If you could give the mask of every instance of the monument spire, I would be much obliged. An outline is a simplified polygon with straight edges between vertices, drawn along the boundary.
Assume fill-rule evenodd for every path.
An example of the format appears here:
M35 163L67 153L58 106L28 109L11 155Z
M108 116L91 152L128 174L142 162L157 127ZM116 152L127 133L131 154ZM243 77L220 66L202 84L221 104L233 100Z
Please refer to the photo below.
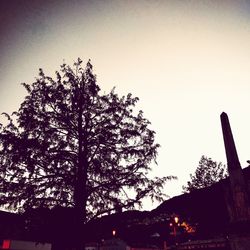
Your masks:
M239 161L238 156L231 129L229 121L227 114L224 112L220 115L223 135L226 154L229 177L230 182L232 202L230 205L230 214L231 222L233 223L241 221L248 221L250 217L249 200L248 196L247 189L241 166Z
M250 250L250 214L249 193L249 189L248 184L245 179L243 173L238 157L229 121L227 114L224 112L220 115L221 121L226 154L228 166L229 178L229 183L225 187L225 195L228 212L230 219L229 244L231 250Z
M220 115L222 127L224 142L227 160L228 167L228 171L231 172L232 169L241 169L240 163L239 161L237 152L233 137L228 117L226 113L224 112Z

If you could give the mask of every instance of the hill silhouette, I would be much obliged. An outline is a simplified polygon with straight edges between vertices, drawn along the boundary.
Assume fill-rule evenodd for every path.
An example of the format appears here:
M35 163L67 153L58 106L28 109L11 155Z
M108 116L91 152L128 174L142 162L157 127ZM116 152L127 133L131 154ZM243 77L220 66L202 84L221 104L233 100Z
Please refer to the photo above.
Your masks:
M169 237L171 230L169 223L173 214L177 214L182 221L188 221L195 226L196 230L195 237L202 239L217 237L222 236L226 236L229 230L229 221L227 197L229 190L229 178L227 178L209 187L196 190L190 193L183 194L172 198L165 201L152 211L127 211L104 216L89 222L84 228L83 236L87 242L99 241L112 237L112 231L116 230L116 236L121 238L132 245L154 245ZM59 208L52 210L46 210L39 209L30 214L30 226L33 226L32 234L27 228L27 214L21 215L0 211L1 229L1 238L11 237L18 238L24 237L31 240L36 240L53 241L53 237L59 239L74 237L70 235L70 228L73 226L70 219L70 210L66 208ZM242 170L247 184L250 180L250 166ZM57 233L53 236L52 230ZM157 241L154 239L157 234Z

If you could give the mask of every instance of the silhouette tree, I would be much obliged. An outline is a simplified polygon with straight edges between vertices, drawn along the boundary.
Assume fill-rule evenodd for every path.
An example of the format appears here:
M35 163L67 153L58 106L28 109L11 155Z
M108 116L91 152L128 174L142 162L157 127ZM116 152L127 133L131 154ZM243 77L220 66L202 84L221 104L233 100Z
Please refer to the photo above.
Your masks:
M193 191L193 190L202 188L210 186L213 184L226 177L227 175L226 165L225 165L220 162L218 163L210 158L207 157L203 155L200 160L197 169L196 169L194 174L190 174L190 178L191 180L187 182L187 186L183 186L182 188L184 193Z
M1 203L16 209L21 209L62 206L74 208L76 218L84 223L91 218L123 208L128 209L142 204L141 199L147 196L157 200L162 200L163 195L162 188L165 182L173 177L151 178L146 176L151 169L150 162L155 161L159 144L155 143L155 132L149 128L150 123L143 115L142 110L135 114L133 109L139 99L130 94L120 97L116 94L114 89L108 94L102 94L98 85L90 61L83 69L82 62L79 58L72 68L64 63L54 79L46 75L40 68L39 75L31 85L23 83L28 93L18 111L11 115L5 114L8 119L7 125L1 126L0 141L0 181Z

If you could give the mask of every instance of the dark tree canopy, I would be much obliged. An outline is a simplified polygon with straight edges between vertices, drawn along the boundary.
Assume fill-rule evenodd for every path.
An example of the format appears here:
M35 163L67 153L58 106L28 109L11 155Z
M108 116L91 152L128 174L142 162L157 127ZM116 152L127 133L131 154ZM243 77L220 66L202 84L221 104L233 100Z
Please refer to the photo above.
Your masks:
M150 179L147 175L151 170L150 163L156 159L158 145L155 141L155 132L149 128L150 123L143 115L141 110L136 115L133 109L139 99L130 94L120 97L116 94L114 88L109 94L102 94L95 78L90 60L83 69L82 62L79 58L72 68L64 63L54 79L48 76L40 69L39 75L33 84L23 84L28 93L18 111L11 115L5 114L8 119L7 125L1 126L0 137L0 182L1 204L6 204L14 208L19 208L23 210L30 208L63 206L76 208L83 218L89 218L123 208L129 209L141 204L141 199L148 196L154 199L161 200L163 196L162 188L166 180L173 178L171 177L156 178Z
M226 165L222 164L221 162L217 163L217 162L212 160L212 159L205 156L202 156L199 162L199 164L194 174L190 174L190 178L191 180L187 182L187 186L182 187L184 192L190 192L196 189L198 189L211 186L213 184L226 177L227 175Z

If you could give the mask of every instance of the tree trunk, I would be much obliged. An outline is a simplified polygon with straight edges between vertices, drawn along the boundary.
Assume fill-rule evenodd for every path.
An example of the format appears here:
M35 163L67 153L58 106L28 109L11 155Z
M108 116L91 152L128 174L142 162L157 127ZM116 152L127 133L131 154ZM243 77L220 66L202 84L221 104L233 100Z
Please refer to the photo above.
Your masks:
M82 181L83 173L83 167L82 150L83 152L82 145L82 115L82 104L81 97L78 104L79 105L78 120L78 162L76 171L75 186L74 192L75 206L75 215L74 217L75 221L74 226L75 224L74 233L75 238L74 241L76 250L82 250L81 241L82 221L83 215L84 217L83 210L83 206L82 199L83 201L82 193L83 185Z
M85 240L83 239L84 235L84 225L86 221L86 215L87 193L86 187L87 179L87 171L88 167L87 152L86 128L87 126L86 121L83 129L83 101L81 95L80 97L79 103L78 126L79 145L78 152L78 164L76 174L76 184L74 192L75 200L75 233L76 241L75 239L76 246L76 250L84 250L84 244Z

